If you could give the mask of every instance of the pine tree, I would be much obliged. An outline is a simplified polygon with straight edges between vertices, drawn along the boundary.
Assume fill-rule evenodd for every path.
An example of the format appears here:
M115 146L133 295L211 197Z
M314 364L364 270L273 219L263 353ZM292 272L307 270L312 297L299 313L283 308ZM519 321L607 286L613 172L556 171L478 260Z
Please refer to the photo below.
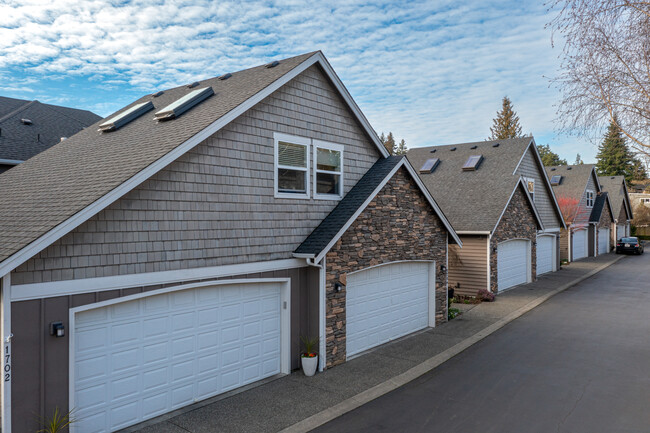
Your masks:
M497 117L493 121L493 127L490 128L491 133L490 140L499 140L511 138L517 138L522 137L522 129L519 123L519 118L513 108L511 100L505 95L502 101L502 110L497 112Z
M642 162L638 159L634 157L631 172L631 180L643 180L647 179L648 175L646 168Z
M395 151L395 155L402 155L406 154L408 150L404 139L401 139L401 140Z
M596 157L597 161L596 167L599 175L604 176L614 176L623 175L628 182L633 179L635 168L635 159L627 146L625 137L624 137L620 128L614 120L609 125L604 138L598 149L598 153ZM641 165L640 160L637 165Z
M580 154L578 153L577 152L575 163L574 161L574 165L580 165L584 164L584 162L581 158Z
M396 150L396 145L394 137L392 132L389 132L384 142L384 145L389 152L390 154L394 154Z
M558 154L555 153L551 150L549 145L538 145L537 148L541 158L544 166L554 166L567 165L566 159L561 159Z

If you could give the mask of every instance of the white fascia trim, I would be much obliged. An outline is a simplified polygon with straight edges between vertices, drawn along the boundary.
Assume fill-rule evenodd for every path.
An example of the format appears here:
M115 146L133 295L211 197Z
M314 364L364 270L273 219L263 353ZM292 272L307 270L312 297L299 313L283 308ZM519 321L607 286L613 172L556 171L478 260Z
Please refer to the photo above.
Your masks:
M542 221L532 200L525 184L522 177L520 176L506 204L503 209L501 214L498 219L496 224L492 230L492 232L495 232L513 197L518 187L521 185L524 190L524 194L532 208L533 212L541 230L545 229Z
M437 204L430 192L406 157L403 157L401 162L407 170L439 217L448 231L451 235L456 243L462 248L462 242L457 233L441 209Z
M559 219L562 228L566 229L567 227L564 221L564 217L563 216L553 189L547 174L546 172L535 142L533 138L528 148L532 146L533 152L537 161L541 176L544 181L543 181L546 188L553 200L555 210ZM523 156L519 163L520 165L523 158Z
M0 264L0 275L8 273L50 245L111 204L193 148L234 120L314 64L319 62L325 71L335 83L340 82L325 59L323 55L319 52L309 58L258 93L250 98L168 153L125 182L72 216L12 255ZM387 152L377 137L377 145L380 150ZM343 86L344 98L352 99ZM369 129L376 138L376 134L368 124Z
M157 272L106 277L101 277L73 280L16 285L12 291L12 302L92 292L96 292L137 287L174 283L200 279L224 277L297 268L306 266L305 261L298 259L286 259L273 261L246 263L242 264Z
M308 259L312 259L315 258L315 254L311 253L295 253L295 251L292 255L296 258Z
M316 58L322 68L326 73L343 98L366 132L376 146L381 155L385 157L390 156L389 152L381 142L377 134L346 88L323 54L323 53L319 51L311 58Z
M396 172L403 164L404 159L401 160L382 181L346 223L319 254L313 261L317 263L322 260L333 246L347 230L368 205L376 196L386 184L394 175Z
M0 164L9 165L17 165L25 161L21 160L3 159L0 158Z
M546 228L542 230L538 230L538 234L549 233L557 233L561 232L561 228L557 227L555 228Z
M489 231L457 231L456 233L459 235L489 235L492 233Z

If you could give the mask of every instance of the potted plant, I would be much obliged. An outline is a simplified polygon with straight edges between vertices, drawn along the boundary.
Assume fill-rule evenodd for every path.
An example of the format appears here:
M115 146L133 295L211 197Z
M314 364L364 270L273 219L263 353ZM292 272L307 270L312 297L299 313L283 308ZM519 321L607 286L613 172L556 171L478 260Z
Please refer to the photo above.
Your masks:
M301 362L303 371L306 376L312 376L315 374L318 364L318 354L316 350L319 341L317 337L312 339L302 336L301 340L306 350L301 354Z

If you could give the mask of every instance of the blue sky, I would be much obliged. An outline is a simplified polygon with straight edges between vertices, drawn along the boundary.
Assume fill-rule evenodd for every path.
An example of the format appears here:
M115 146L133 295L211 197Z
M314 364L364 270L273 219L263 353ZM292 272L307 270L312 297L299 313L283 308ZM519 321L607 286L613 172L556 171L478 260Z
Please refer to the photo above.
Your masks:
M560 93L549 85L549 78L558 72L560 47L552 48L550 31L543 26L553 17L542 2L500 1L339 1L309 2L290 0L273 1L155 0L124 1L120 0L9 0L0 6L0 95L89 109L105 117L145 93L311 51L322 50L376 130L391 131L411 147L484 140L504 94L512 99L525 133L533 133L538 144L548 144L571 163L579 152L587 163L594 159L597 147L586 139L558 135L553 121Z

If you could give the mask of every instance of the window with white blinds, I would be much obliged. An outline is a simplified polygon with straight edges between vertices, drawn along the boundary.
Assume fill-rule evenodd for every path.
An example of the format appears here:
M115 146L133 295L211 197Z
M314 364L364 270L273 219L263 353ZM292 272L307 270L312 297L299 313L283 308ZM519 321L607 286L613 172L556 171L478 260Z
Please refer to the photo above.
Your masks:
M298 198L309 198L309 152L310 140L306 138L290 136L283 134L274 134L275 148L275 197Z

